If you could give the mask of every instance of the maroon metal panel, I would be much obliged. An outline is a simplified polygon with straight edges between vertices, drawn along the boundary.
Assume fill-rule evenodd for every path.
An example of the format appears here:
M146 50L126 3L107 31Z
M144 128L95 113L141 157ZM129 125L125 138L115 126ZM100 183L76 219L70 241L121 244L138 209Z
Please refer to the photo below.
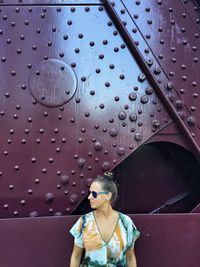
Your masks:
M171 123L171 119L162 104L151 85L142 72L104 8L100 6L46 6L42 7L36 6L1 6L0 43L0 68L1 76L0 85L1 107L0 113L1 135L0 171L1 217L24 216L37 216L57 214L69 214L76 208L87 195L88 185L93 177L116 166L149 138Z
M130 1L105 1L107 8L129 44L130 48L141 65L147 76L150 79L165 105L171 113L176 123L180 126L182 131L191 142L198 156L200 155L199 141L200 133L198 125L198 117L195 117L196 106L190 106L181 96L186 90L182 88L179 91L176 87L180 78L176 78L173 67L176 69L176 58L172 58L172 63L168 66L168 57L166 57L166 65L163 65L163 53L164 54L168 55L170 51L175 53L176 50L170 40L173 40L180 49L177 50L182 54L177 55L181 59L184 52L185 46L189 43L184 40L180 41L177 37L173 37L174 32L179 31L174 28L175 22L169 20L167 11L172 12L172 6L174 2L168 2L164 4L160 1L148 3L137 1L133 3ZM163 21L160 24L167 23L168 35L164 36L158 44L157 36L157 32L163 32L163 27L154 27L155 22L153 23L157 14L162 14ZM196 37L198 40L199 33L192 35L187 31L187 39L192 41ZM173 8L174 8L175 14L181 10L182 5L177 1ZM193 22L189 17L188 25L195 31L195 27ZM185 62L191 64L194 59L193 56L189 56ZM194 99L198 98L198 90L192 95L191 101L195 101ZM197 82L193 80L190 84L190 88L197 86ZM158 48L162 48L165 43L164 49L166 48L169 50L164 50L162 55ZM147 18L143 16L138 15L143 12L147 13ZM186 76L182 76L182 81L188 80ZM180 28L182 23L176 16L176 20L180 23ZM181 65L182 70L186 70L186 66ZM191 95L191 91L187 91L188 94ZM185 12L182 17L186 17ZM194 60L198 62L198 57ZM159 16L157 22L159 25ZM195 45L195 51L198 49ZM166 68L170 65L170 69ZM177 79L177 83L173 83ZM165 42L165 37L167 41Z
M44 5L69 5L73 4L74 5L79 5L86 4L88 5L99 4L103 1L99 0L0 0L0 5L4 6L4 5L8 6L9 5Z
M69 233L69 230L73 223L77 220L78 216L61 216L63 217L46 218L8 219L0 220L0 234L1 238L0 247L1 252L0 263L0 267L9 267L13 266L26 267L42 267L46 266L51 267L64 267L69 266L69 261L73 245L73 240ZM138 267L153 267L157 266L168 267L175 267L179 266L184 267L199 267L200 257L199 253L200 241L199 237L200 233L200 214L185 214L183 215L137 215L131 216L141 232L141 236L136 243L135 249L138 263Z

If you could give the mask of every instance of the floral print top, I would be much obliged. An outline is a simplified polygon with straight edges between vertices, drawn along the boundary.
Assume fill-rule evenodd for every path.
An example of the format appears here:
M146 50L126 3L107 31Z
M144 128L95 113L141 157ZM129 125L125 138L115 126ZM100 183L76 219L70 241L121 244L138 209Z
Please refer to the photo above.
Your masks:
M119 212L119 216L118 221L114 230L111 238L107 244L102 238L96 222L95 216L93 212L90 212L81 216L71 229L70 232L74 237L74 242L77 247L85 248L85 256L81 265L83 267L126 267L126 251L134 247L134 243L140 234L130 217L124 214Z

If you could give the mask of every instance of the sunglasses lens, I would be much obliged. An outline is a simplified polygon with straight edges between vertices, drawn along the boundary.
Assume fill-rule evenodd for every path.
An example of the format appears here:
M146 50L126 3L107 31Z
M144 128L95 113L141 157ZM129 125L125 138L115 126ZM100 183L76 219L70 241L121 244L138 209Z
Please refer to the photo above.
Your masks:
M93 191L91 192L93 197L96 198L97 198L97 192Z

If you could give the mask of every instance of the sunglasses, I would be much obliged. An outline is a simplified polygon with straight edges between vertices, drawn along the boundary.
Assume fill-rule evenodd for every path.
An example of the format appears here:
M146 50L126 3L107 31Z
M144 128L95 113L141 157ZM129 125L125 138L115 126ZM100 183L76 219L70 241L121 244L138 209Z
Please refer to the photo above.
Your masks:
M107 191L102 191L98 192L94 191L89 191L89 194L93 194L92 195L93 198L97 198L99 196L97 195L108 194L110 193Z

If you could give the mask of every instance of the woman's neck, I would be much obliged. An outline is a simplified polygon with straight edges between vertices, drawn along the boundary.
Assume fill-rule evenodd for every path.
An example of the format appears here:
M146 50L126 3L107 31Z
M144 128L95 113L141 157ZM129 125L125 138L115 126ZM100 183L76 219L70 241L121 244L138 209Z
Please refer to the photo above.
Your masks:
M110 216L112 214L113 214L114 211L111 205L107 205L103 206L99 208L94 211L96 217L106 217L106 218Z

